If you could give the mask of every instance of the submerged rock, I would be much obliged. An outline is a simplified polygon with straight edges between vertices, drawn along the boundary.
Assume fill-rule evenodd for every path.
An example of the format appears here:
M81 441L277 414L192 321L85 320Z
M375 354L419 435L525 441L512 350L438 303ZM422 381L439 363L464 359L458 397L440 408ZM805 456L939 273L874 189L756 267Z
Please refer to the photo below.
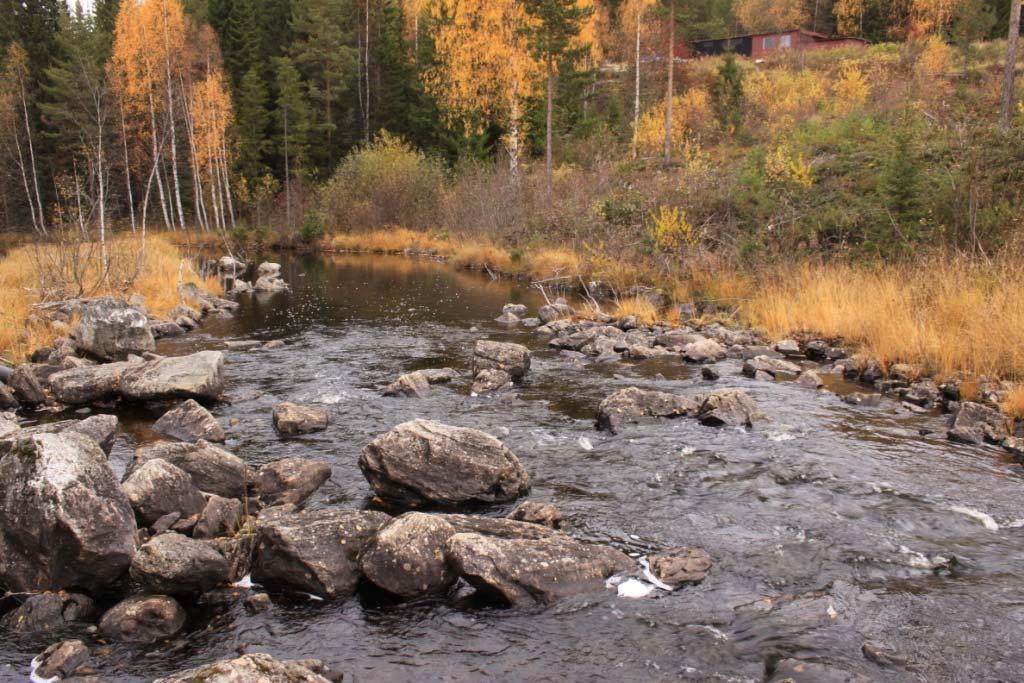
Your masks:
M185 441L193 442L202 439L213 442L223 442L226 437L224 429L208 410L193 399L189 399L161 416L153 426L153 430L162 434Z
M105 613L99 623L99 631L101 635L110 640L141 644L149 644L171 637L180 631L184 625L186 617L185 611L174 598L162 595L142 595L129 597L117 604Z
M685 397L665 392L630 387L615 392L603 400L599 406L597 419L598 427L617 434L625 424L638 422L645 417L677 417L695 413L698 407L695 402Z
M47 592L31 595L17 608L5 615L0 622L0 626L18 633L38 633L59 630L74 622L90 620L94 617L96 610L93 600L85 595L60 591L58 592Z
M486 340L478 340L475 345L473 360L473 372L475 376L482 370L494 369L506 371L513 379L519 380L529 371L531 360L531 353L524 345Z
M205 500L189 474L168 461L160 459L152 459L133 469L122 485L128 500L143 524L150 527L163 516L173 513L179 513L184 518L200 513L205 506Z
M329 415L326 409L317 407L301 405L289 402L282 402L273 406L272 415L273 425L278 432L285 435L295 435L315 432L325 430L329 423Z
M648 557L650 570L653 576L666 585L673 586L702 581L713 564L709 555L702 549L683 546L669 549Z
M255 481L255 491L263 505L268 506L290 504L300 506L331 477L331 468L328 463L297 458L285 458L262 465L259 469Z
M176 595L198 595L229 581L229 563L216 549L200 540L195 540L178 533L171 532L158 535L140 547L131 564L130 573L132 578L148 590L157 593Z
M383 498L406 504L417 504L428 502L450 505L472 502L498 502L514 500L529 489L529 476L517 457L497 439L481 431L419 419L401 424L370 442L359 457L360 468L377 495Z
M613 574L633 568L634 562L626 555L613 548L580 543L567 538L553 536L540 539L504 539L472 533L458 533L447 540L445 555L450 566L456 573L483 593L493 595L512 605L544 603L577 594L602 590L606 579Z
M327 666L317 660L281 661L263 653L245 654L237 659L220 661L173 675L156 679L153 683L195 683L199 681L206 683L329 683L342 680L338 675L332 673ZM327 673L327 677L316 671Z
M136 524L129 501L119 485L105 455L96 442L80 433L39 434L16 442L8 454L0 458L0 481L4 482L0 496L0 584L9 590L26 592L75 586L90 590L104 588L125 572L135 551Z
M252 579L268 588L302 591L326 598L342 597L353 591L360 575L357 559L365 544L390 517L380 512L337 509L321 510L278 515L267 521L260 521L257 546L252 569Z
M560 527L562 519L561 511L553 504L527 500L520 503L507 515L508 519L536 524L555 529Z
M188 473L196 487L202 491L230 498L244 498L246 494L246 483L248 476L248 470L244 462L235 455L200 438L196 443L188 443L161 441L143 445L136 449L131 471L152 459L162 459Z
M72 333L77 350L105 360L123 360L129 355L155 350L155 340L150 330L147 316L123 301L106 297L90 300L80 307L80 318Z
M741 390L731 389L724 389L705 395L701 401L697 415L700 422L708 426L735 426L752 427L754 423L764 420L765 416L759 409L749 394Z
M979 403L963 402L952 418L948 432L949 440L961 443L972 444L988 443L999 444L1009 436L1008 423L1006 416L994 409Z
M70 679L78 669L89 662L90 656L88 647L81 640L68 640L50 645L36 658L32 680L39 681Z

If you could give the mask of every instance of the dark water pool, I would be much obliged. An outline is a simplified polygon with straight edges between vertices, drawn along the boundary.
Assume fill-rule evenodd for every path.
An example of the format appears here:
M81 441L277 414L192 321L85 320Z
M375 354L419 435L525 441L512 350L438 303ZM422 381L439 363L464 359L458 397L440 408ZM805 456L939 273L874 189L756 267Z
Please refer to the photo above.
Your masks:
M447 268L429 260L363 256L285 257L283 275L294 287L290 294L244 297L238 317L207 322L200 332L164 346L166 353L221 347L222 339L283 339L288 346L274 351L228 352L229 392L236 397L263 391L260 397L217 407L213 412L231 429L227 447L253 464L291 455L328 460L334 473L312 506L368 506L370 491L357 466L358 453L373 436L416 416L482 429L502 438L523 461L534 479L532 498L557 504L570 534L638 554L679 544L703 546L717 562L703 584L643 599L618 598L613 590L530 609L503 609L476 602L465 588L447 596L400 603L369 591L334 603L278 601L270 611L251 616L238 605L219 615L195 613L181 639L143 649L112 645L97 657L102 673L118 680L137 681L252 650L287 658L320 657L355 681L761 681L767 663L787 656L828 664L879 681L1024 681L1024 494L1021 468L996 450L951 445L943 439L944 417L912 413L892 402L864 409L791 383L755 382L740 375L737 361L722 361L720 386L743 387L772 419L753 431L705 428L688 419L635 427L615 436L594 431L593 417L601 397L631 384L693 395L707 389L697 369L673 359L576 368L524 328L506 329L491 321L506 302L542 304L541 296L519 284ZM473 344L479 337L517 341L536 350L533 368L519 391L493 398L470 398L467 382L437 387L427 399L383 398L378 390L405 370L446 366L467 368ZM284 440L271 428L270 406L281 400L325 404L333 415L328 431ZM30 659L57 637L17 638L1 634L0 678L25 681ZM154 415L132 413L111 459L121 472ZM865 641L895 650L902 663L882 667L862 654ZM484 514L503 514L510 506L495 506Z

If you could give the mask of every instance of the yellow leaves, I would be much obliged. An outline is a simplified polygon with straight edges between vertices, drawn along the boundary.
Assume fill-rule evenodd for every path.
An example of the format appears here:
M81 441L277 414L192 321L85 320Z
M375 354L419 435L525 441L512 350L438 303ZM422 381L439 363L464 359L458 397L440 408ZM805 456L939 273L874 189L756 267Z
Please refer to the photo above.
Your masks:
M852 60L844 60L840 66L840 76L833 85L836 110L844 114L860 107L865 103L870 93L870 88L865 77L858 64Z
M127 0L121 3L116 22L114 44L109 68L124 105L135 112L148 110L150 97L158 97L163 90L159 86L167 77L168 70L184 56L186 21L180 0Z
M194 87L191 99L191 112L194 124L195 150L196 161L201 167L213 160L218 159L225 144L226 133L233 119L232 101L220 69L215 69Z
M820 75L809 70L794 72L787 69L774 69L755 72L746 78L744 85L744 93L753 116L762 118L770 129L777 131L787 130L800 120L817 112L826 101L825 92L825 85Z
M856 35L860 35L861 31L860 29L864 14L865 8L865 0L836 0L832 10L836 20L838 33L845 36Z
M746 31L751 33L790 30L803 27L808 21L808 16L802 0L736 0L733 4L733 12Z
M910 16L910 36L920 36L937 33L949 25L958 0L912 0Z
M951 66L953 59L953 49L939 37L933 35L928 38L916 64L916 69L919 74L926 77L935 78L944 76Z
M528 18L522 4L514 0L437 0L431 7L438 25L434 38L438 65L427 73L427 86L440 100L450 117L468 122L469 117L479 112L486 116L519 117L518 108L522 100L534 94L536 77L540 72L540 65L531 56L524 30L528 25Z
M677 251L683 248L691 248L697 245L698 238L695 230L686 217L685 211L676 207L661 205L656 212L651 212L649 217L650 223L647 234L656 250L666 252Z
M809 188L813 183L812 171L810 165L804 159L802 154L792 152L785 143L780 143L774 149L770 150L765 159L765 173L770 182L779 186L794 186L800 188Z
M712 122L712 116L709 93L703 88L692 88L683 94L673 97L673 123L671 137L673 150L681 150L688 144L693 136L705 131ZM659 101L656 105L642 115L637 127L637 146L645 154L661 153L664 144L665 114L664 101Z

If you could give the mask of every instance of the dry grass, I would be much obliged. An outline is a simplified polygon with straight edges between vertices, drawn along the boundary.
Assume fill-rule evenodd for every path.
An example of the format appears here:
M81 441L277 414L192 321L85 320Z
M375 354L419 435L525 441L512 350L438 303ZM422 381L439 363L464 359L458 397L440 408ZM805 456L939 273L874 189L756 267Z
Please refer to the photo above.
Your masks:
M616 303L614 315L619 316L635 316L638 323L646 325L657 323L660 317L658 308L645 299L636 297L622 299Z
M455 267L488 269L493 272L516 273L516 264L508 250L493 243L466 240L456 245L450 257L450 261Z
M532 280L537 281L555 277L567 277L574 281L581 273L583 266L581 256L570 249L549 247L528 250L523 259L525 274Z
M1024 421L1024 384L1012 388L1007 397L1001 406L1004 413L1013 421Z
M388 228L368 232L336 233L324 238L320 246L328 250L382 253L408 253L412 252L448 255L452 253L452 246L449 242L436 238L429 233L401 228Z
M802 331L845 339L884 364L903 362L921 366L927 374L944 377L960 370L1012 379L1024 375L1024 298L1020 294L1024 285L1024 268L1016 263L980 264L963 259L930 258L914 266L869 268L843 265L793 267L766 278L742 309L748 320L778 338Z
M129 237L122 237L110 242L109 249L111 267L106 278L102 276L97 248L95 244L24 246L11 250L0 262L0 290L6 294L4 304L0 311L0 356L14 362L21 361L37 348L48 344L65 331L33 315L31 306L44 300L54 300L66 296L98 296L107 295L127 297L137 293L143 296L150 312L161 317L182 301L177 291L179 282L194 282L211 291L219 291L219 284L215 278L203 279L196 274L177 248L162 237L149 237L141 272L132 280L137 263L138 243ZM81 264L73 269L79 274L73 278L69 277L72 262Z

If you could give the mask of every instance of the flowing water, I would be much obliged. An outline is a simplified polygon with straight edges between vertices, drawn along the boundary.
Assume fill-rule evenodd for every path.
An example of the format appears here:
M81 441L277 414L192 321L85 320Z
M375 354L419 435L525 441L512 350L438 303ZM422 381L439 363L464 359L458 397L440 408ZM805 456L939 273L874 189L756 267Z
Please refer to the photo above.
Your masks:
M251 616L238 604L217 614L194 610L186 632L176 641L143 648L112 645L96 657L101 672L118 680L144 680L246 651L264 651L283 658L319 657L345 673L347 681L761 681L767 664L785 656L825 663L879 681L1024 681L1024 580L1022 468L997 450L952 445L944 439L944 417L911 412L888 400L873 408L848 406L836 394L856 388L834 380L824 393L790 383L747 380L735 360L721 362L719 387L743 387L771 420L752 430L707 428L685 418L631 427L616 436L594 430L596 404L614 390L632 385L693 395L709 389L698 369L676 359L578 366L523 327L507 329L491 321L508 301L540 306L540 295L520 284L454 270L429 260L362 256L284 257L283 277L294 287L290 294L244 297L238 316L208 321L199 332L161 346L167 354L222 347L222 339L283 339L288 346L273 351L227 352L228 392L237 399L212 411L231 429L227 448L253 464L291 455L330 461L334 474L310 505L365 507L371 494L356 462L367 441L402 421L420 417L481 429L502 438L533 475L532 499L556 503L570 535L638 554L678 545L700 545L716 562L704 583L641 599L618 598L614 589L529 609L497 607L475 600L465 586L445 596L398 602L369 589L339 602L277 600L272 610ZM404 371L432 367L468 368L473 344L480 337L521 342L535 350L533 366L522 388L490 399L469 396L468 380L435 388L427 399L381 397L379 389ZM281 400L327 405L333 422L326 432L283 440L271 427L270 406ZM17 638L1 634L0 677L25 681L30 659L57 637ZM120 474L156 414L122 414L125 430L111 458ZM900 663L882 667L861 653L866 641L897 651ZM477 511L504 515L510 505Z

